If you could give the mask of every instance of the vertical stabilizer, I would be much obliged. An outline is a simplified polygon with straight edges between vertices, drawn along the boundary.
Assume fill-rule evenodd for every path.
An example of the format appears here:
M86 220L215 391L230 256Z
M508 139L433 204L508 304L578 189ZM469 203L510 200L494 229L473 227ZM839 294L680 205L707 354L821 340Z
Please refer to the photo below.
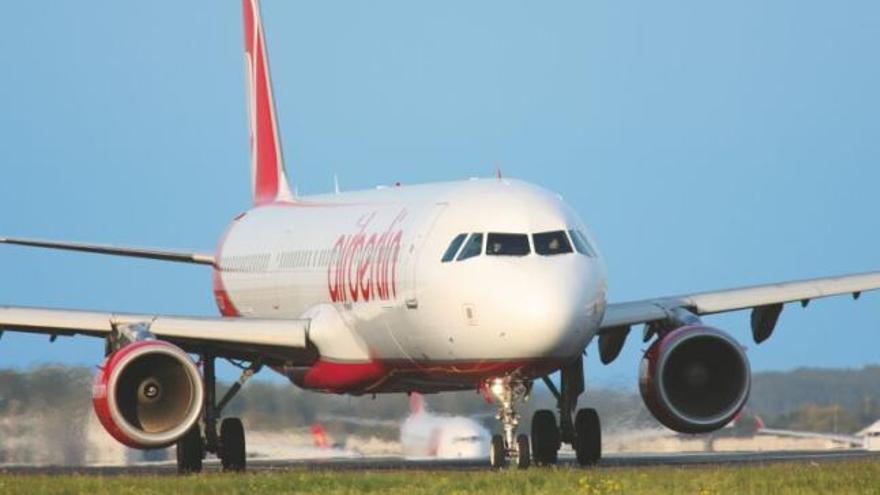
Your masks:
M409 399L409 403L410 411L411 415L417 415L426 413L426 406L424 396L418 393L411 393Z
M257 205L292 199L283 162L270 76L265 41L258 0L243 0L243 11L245 46L245 63L247 90L247 99L249 115L253 201Z
M328 449L331 447L326 431L323 426L319 423L314 423L311 428L311 433L313 438L314 446L323 449Z

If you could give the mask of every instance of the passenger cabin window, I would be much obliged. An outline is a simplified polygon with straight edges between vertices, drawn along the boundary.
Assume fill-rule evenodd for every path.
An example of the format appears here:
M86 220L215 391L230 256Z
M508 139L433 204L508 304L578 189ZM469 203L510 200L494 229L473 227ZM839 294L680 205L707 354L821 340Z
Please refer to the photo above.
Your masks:
M489 233L487 237L487 245L486 254L490 256L527 256L531 251L528 236L524 234Z
M545 256L549 256L572 253L573 251L571 244L565 231L554 231L552 232L539 233L533 235L535 250L539 255Z
M589 257L597 257L596 252L584 234L579 230L569 230L575 248L579 253Z
M442 262L446 263L450 262L455 259L456 255L467 237L467 234L460 234L454 238L450 244L442 258Z
M473 233L470 237L461 252L457 257L457 261L461 261L482 255L483 239L483 233Z

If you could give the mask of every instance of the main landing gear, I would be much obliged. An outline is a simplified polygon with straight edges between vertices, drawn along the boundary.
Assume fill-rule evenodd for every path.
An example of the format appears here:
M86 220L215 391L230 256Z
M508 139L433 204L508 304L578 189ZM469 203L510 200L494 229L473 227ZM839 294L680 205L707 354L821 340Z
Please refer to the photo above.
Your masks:
M511 464L521 469L527 469L533 459L537 466L551 466L557 464L559 450L563 443L568 443L575 449L578 464L582 466L596 465L601 457L601 427L598 414L594 409L584 408L575 413L578 399L584 390L583 362L581 358L562 369L561 391L546 377L544 381L557 400L560 420L557 424L556 415L552 410L538 410L533 416L530 443L527 435L515 435L520 418L514 409L514 404L528 396L531 384L508 377L491 380L487 388L499 406L497 417L502 423L503 435L494 436L491 443L490 460L492 468L503 468Z
M245 382L263 367L258 361L243 369L241 377L226 393L218 404L216 400L216 387L215 356L208 354L202 355L205 392L201 425L197 424L179 440L176 447L178 474L188 474L201 472L203 459L207 453L213 453L220 458L223 471L230 472L243 472L246 468L245 434L241 420L237 418L225 418L220 422L219 435L217 426L223 410L241 389Z
M570 444L575 451L578 464L582 466L591 466L597 464L601 457L601 427L599 417L595 409L587 408L579 410L575 414L578 398L584 392L583 363L582 358L561 369L561 392L547 376L543 380L557 400L560 421L557 427L555 414L549 410L540 410L535 413L532 423L532 442L535 464L545 466L558 463L558 451L563 442Z
M599 418L595 409L586 408L578 411L574 423L574 435L567 443L571 443L575 451L578 464L585 467L597 464L601 457L601 430ZM556 423L555 413L549 410L540 410L535 413L532 423L532 441L534 461L537 466L551 466L558 463L558 451L562 444L563 433Z

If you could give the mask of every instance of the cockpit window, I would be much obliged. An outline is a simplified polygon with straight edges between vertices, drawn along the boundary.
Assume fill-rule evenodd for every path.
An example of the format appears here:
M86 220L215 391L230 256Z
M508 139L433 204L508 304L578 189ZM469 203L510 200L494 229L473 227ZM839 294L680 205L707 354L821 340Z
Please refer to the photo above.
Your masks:
M589 257L597 257L596 252L584 234L579 230L569 230L575 248L579 253Z
M540 255L549 256L572 253L573 251L571 244L565 231L554 231L549 232L534 234L533 238L535 246L535 251Z
M457 257L457 261L462 261L471 258L479 256L482 254L483 240L483 233L473 233L470 237L461 252Z
M527 256L531 251L528 236L524 234L489 233L487 239L487 247L486 254L490 256Z
M452 441L454 443L477 443L481 441L481 438L478 434L473 436L468 436L454 437Z
M456 255L467 237L467 234L463 233L464 234L460 234L453 239L445 253L442 258L442 262L445 263L450 262L455 259Z

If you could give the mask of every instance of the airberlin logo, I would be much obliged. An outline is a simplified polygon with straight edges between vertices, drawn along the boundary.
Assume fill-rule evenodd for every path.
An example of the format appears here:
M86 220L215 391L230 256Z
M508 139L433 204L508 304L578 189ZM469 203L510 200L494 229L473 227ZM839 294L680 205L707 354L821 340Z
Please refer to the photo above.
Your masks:
M387 301L396 298L398 269L403 232L400 226L407 214L406 210L402 210L393 220L384 231L368 232L377 215L376 211L366 215L358 221L358 230L355 234L341 235L333 246L331 262L328 267L328 286L331 302L368 302L376 300Z

